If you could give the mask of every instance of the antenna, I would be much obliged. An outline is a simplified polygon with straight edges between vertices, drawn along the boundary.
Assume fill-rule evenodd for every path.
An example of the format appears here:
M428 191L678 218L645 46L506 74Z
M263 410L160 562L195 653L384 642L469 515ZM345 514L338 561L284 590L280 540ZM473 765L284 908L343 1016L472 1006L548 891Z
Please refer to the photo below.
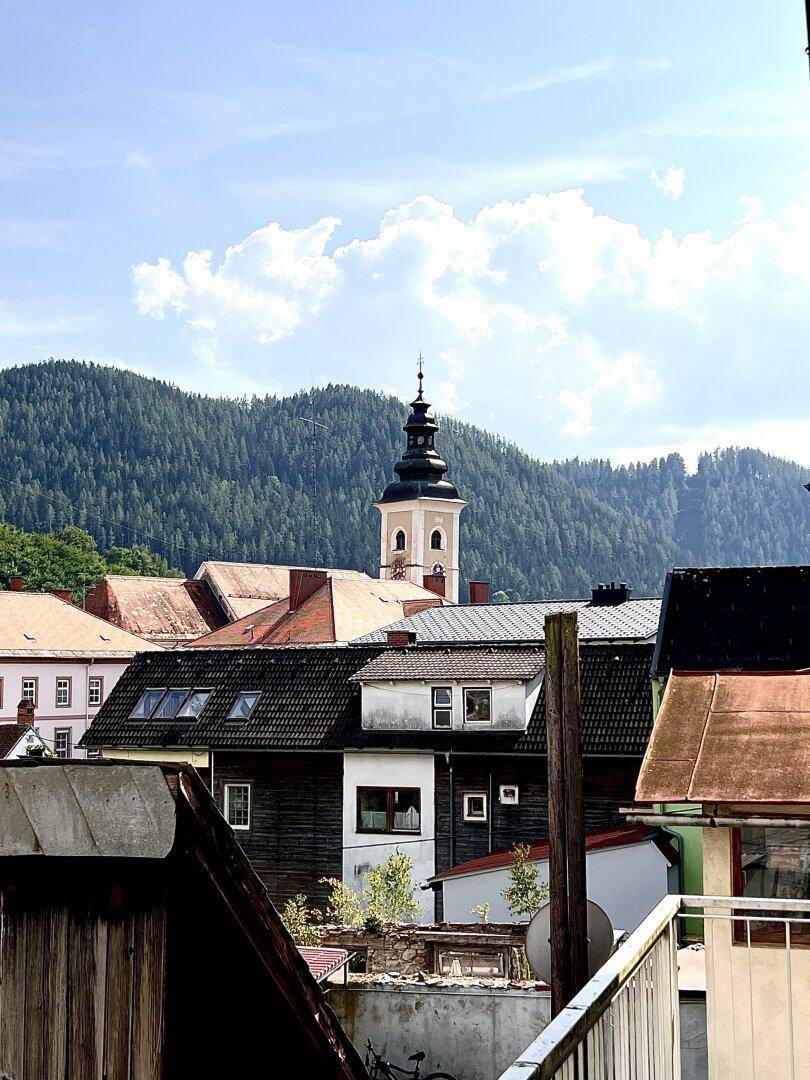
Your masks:
M302 422L311 426L311 485L310 526L310 564L313 568L318 565L317 523L317 438L318 428L326 432L329 427L315 419L314 408L314 386L312 384L310 394L310 416L297 418Z

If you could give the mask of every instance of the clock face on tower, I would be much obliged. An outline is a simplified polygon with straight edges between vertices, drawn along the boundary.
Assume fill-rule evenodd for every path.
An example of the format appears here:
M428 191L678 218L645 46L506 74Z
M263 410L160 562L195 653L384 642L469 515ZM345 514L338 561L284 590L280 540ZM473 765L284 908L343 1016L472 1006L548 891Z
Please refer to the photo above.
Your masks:
M404 580L406 576L406 566L404 557L401 555L397 555L392 562L390 573L391 579L396 580Z

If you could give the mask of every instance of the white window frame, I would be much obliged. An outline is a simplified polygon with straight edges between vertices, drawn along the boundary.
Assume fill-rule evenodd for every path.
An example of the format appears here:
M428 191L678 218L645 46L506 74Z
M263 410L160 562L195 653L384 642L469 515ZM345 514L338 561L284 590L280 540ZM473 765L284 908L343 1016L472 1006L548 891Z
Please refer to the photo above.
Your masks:
M481 727L492 724L493 702L492 686L473 685L464 687L462 691L464 724L473 727ZM467 694L471 692L486 692L489 696L489 720L482 720L468 719L467 704Z
M434 730L452 730L453 722L453 690L452 686L446 685L438 685L436 686L431 686L431 725ZM437 705L436 700L436 691L447 690L450 696L450 705ZM448 712L450 716L450 722L446 725L437 725L436 720L436 716L437 712Z
M238 781L232 781L223 783L223 815L228 823L234 831L249 831L251 827L252 815L252 786L250 782ZM232 824L229 817L230 811L230 791L235 788L247 788L248 795L247 800L247 824L241 825Z
M38 691L39 681L38 677L23 677L21 680L21 699L32 701L36 708L38 704ZM25 692L26 683L30 683L33 684L33 696L27 696Z
M72 678L68 676L58 676L55 680L55 689L54 704L55 708L70 708L72 703ZM60 688L66 688L67 692L67 700L60 702L59 698L60 692Z
M72 757L72 729L69 727L54 728L54 742L53 746L55 755L60 758L69 759ZM59 754L57 747L57 740L59 735L66 735L65 754Z
M519 804L519 788L517 784L504 784L499 786L499 800L502 805L514 806ZM509 792L514 792L513 796L508 795Z
M463 793L463 820L470 823L485 824L489 822L489 815L488 796L486 792L482 791L470 791ZM482 799L484 811L483 816L470 813L469 806L469 800L473 798Z
M447 537L445 531L440 527L435 525L431 528L428 542L430 551L434 551L447 552ZM432 544L433 533L438 533L440 538L440 547L434 548Z
M396 526L391 535L391 551L401 553L407 551L408 545L408 535L406 529L401 526ZM404 537L404 545L400 549L397 545L397 537L401 532Z
M89 708L98 708L103 704L104 696L104 680L103 676L97 676L93 675L88 677L87 699ZM92 700L92 692L93 684L98 684L98 701Z

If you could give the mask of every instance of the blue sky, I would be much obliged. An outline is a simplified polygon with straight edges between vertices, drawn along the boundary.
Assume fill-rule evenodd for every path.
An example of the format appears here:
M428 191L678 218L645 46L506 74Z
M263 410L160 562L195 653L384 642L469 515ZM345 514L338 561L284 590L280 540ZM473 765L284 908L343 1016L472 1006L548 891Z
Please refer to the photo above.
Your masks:
M344 381L409 395L416 353L425 353L430 395L438 408L502 433L543 458L602 455L623 462L680 449L691 462L699 450L730 444L760 446L810 464L807 342L810 337L810 111L803 4L798 0L768 3L517 2L350 3L6 3L0 69L0 364L66 355L120 365L211 394L285 393L314 382Z

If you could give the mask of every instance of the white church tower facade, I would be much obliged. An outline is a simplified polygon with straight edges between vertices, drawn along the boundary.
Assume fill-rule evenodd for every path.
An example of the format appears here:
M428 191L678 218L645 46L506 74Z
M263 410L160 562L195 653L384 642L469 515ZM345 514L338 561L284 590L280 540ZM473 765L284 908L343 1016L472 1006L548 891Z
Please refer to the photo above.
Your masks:
M375 505L381 513L380 578L405 580L430 589L457 603L459 595L460 514L466 505L453 484L446 480L447 464L435 450L435 437L438 427L423 396L421 361L420 357L418 393L404 428L407 438L406 449L394 468L398 479L388 485Z

